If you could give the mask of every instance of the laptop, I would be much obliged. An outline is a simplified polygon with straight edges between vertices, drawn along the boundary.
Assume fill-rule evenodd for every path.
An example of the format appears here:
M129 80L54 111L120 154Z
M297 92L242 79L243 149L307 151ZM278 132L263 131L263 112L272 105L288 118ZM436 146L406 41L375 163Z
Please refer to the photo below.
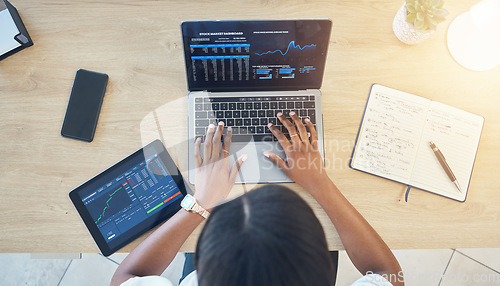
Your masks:
M188 86L189 122L188 130L189 138L189 182L193 185L195 181L194 142L197 137L204 139L208 125L222 121L233 130L230 158L230 165L242 154L250 155L242 166L236 183L275 183L292 182L283 172L261 154L265 151L271 151L286 159L285 155L281 147L266 126L270 122L274 124L289 137L288 132L276 117L277 112L282 112L288 119L290 111L294 111L302 118L309 117L317 129L319 150L324 160L323 129L320 88L323 78L332 22L327 19L304 19L300 20L248 20L226 21L186 21L181 24Z

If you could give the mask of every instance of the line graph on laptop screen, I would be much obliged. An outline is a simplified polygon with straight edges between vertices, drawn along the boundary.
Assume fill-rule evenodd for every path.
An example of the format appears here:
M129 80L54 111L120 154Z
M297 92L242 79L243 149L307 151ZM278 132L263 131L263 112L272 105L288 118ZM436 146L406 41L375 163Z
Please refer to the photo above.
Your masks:
M184 22L182 26L187 75L189 84L191 90L242 89L250 90L255 89L295 89L318 88L321 84L325 63L331 26L331 22L327 20L284 20L282 21L210 21Z

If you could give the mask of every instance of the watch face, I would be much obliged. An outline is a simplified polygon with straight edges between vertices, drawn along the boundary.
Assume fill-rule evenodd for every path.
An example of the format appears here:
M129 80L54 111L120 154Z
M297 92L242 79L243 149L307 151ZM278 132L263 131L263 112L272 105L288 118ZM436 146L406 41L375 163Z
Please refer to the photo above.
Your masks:
M190 209L194 202L194 198L192 196L188 195L186 195L184 199L181 202L181 206L186 209Z

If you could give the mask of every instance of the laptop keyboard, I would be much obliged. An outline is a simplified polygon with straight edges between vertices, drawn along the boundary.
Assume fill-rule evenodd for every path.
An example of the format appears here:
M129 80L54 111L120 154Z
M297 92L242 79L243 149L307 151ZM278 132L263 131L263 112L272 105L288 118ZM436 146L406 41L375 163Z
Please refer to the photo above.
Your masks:
M209 124L217 125L222 120L226 126L232 126L232 142L248 142L252 140L256 142L269 141L277 141L267 127L267 123L272 123L289 138L288 131L277 118L277 113L282 112L288 119L290 111L294 111L302 119L309 118L316 128L316 121L315 104L314 96L271 96L265 97L259 96L257 97L203 97L195 98L195 136L204 139Z

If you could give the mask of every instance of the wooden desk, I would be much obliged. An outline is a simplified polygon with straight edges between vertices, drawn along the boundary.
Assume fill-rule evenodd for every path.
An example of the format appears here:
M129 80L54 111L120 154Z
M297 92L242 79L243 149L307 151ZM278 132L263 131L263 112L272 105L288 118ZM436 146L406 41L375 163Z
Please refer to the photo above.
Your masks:
M392 32L392 21L403 0L349 1L241 1L237 5L230 1L198 1L192 4L182 1L166 1L112 0L106 1L10 0L19 11L36 45L0 62L0 96L2 111L0 115L0 198L0 252L98 252L97 248L68 198L69 191L137 149L153 135L141 127L156 109L167 106L171 118L159 118L166 125L165 140L181 169L187 170L187 151L179 142L186 141L187 91L179 23L183 20L257 18L329 18L334 20L325 77L322 85L326 149L326 162L329 174L350 201L367 219L393 249L421 248L500 247L500 195L497 187L500 183L498 172L500 132L500 67L487 72L472 72L461 67L451 58L446 45L447 28L456 16L468 10L476 0L448 1L445 6L451 13L431 38L416 46L408 46L399 42ZM467 201L460 203L420 191L412 191L408 204L399 202L404 188L399 184L349 169L348 164L371 83L378 83L436 100L484 116L486 120L477 157ZM80 67L109 74L110 78L94 141L90 144L60 137L60 131L75 73ZM289 185L306 198L316 211L325 228L331 249L343 248L335 230L317 203L295 185ZM199 228L184 245L183 250L194 250ZM139 240L122 250L129 251L143 239ZM241 194L241 187L236 187L231 196ZM180 117L178 126L167 120Z

